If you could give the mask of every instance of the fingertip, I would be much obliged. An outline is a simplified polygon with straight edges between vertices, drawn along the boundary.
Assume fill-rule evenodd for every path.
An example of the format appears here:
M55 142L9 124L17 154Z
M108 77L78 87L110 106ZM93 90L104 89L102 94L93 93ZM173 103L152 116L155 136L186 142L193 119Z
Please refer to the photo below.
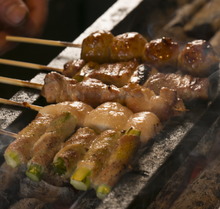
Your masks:
M24 22L25 22L26 17L28 13L28 10L26 6L22 4L12 4L6 9L5 14L5 18L8 22L10 24L14 26L18 26L22 24Z

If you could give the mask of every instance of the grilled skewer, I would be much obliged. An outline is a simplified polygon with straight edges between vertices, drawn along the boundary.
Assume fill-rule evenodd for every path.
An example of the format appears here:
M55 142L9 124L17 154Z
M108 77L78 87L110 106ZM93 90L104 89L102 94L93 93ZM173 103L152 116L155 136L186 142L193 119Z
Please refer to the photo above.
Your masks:
M111 85L107 85L96 79L88 78L81 82L78 82L74 79L67 78L62 75L58 73L53 72L48 74L45 79L45 83L41 91L42 95L46 98L47 102L52 103L56 103L66 101L81 101L86 103L94 107L96 107L101 104L110 101L118 102L126 105L130 109L135 112L144 111L150 111L155 113L161 120L165 120L171 117L172 115L185 110L185 108L181 100L178 99L174 90L165 89L161 89L160 95L156 95L153 91L139 85L134 84L130 84L126 86L121 88ZM177 111L176 105L181 106ZM51 95L51 91L53 92Z
M33 154L32 151L34 145L38 140L45 132L52 122L57 116L61 115L65 112L69 111L78 118L78 125L81 126L83 125L85 115L93 108L85 104L78 102L74 103L70 103L66 102L61 104L54 105L50 105L46 107L41 109L38 113L36 117L31 123L18 133L15 141L9 145L5 152L4 156L8 164L13 167L16 167L21 164L27 163L31 158Z
M171 39L172 38L165 37L148 42L144 37L137 33L133 32L121 34L117 36L113 36L111 32L105 31L97 31L92 33L87 37L83 40L81 54L81 60L71 62L66 65L66 72L64 72L65 75L70 76L83 67L86 62L108 63L115 62L131 61L133 58L157 68L162 72L174 72L179 68L183 73L187 73L199 76L203 76L209 75L217 69L212 65L216 65L219 63L219 59L213 51L211 44L206 43L206 47L202 47L198 49L197 45L196 41L189 44L194 45L197 49L197 50L192 49L186 50L190 51L187 56L189 55L189 57L183 57L179 60L177 59L180 52L180 57L184 52L180 48L179 44ZM184 70L186 63L182 63L184 59L190 59L190 57L197 60L197 65L189 70ZM202 62L198 62L201 55L208 57L208 59ZM63 69L54 70L58 72L63 72ZM8 64L7 61L2 60L2 63ZM36 67L35 63L29 67ZM205 75L204 74L204 68L208 68L205 71ZM42 69L40 65L37 66L40 69Z

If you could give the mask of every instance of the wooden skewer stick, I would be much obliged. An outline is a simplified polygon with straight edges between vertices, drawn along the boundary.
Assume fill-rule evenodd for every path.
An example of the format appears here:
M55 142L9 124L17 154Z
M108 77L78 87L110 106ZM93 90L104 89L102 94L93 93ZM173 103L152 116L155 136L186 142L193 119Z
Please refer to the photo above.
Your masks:
M42 65L31 63L19 61L10 60L6 59L2 59L1 57L0 62L0 64L10 65L15 66L29 68L39 70L54 71L61 73L63 72L63 69L51 67L43 65Z
M33 88L39 90L41 90L43 86L42 84L34 83L27 81L25 81L17 79L9 78L0 76L0 83L8 84L13 85L24 87Z
M61 41L47 40L43 39L31 38L26 37L10 36L6 36L6 40L9 41L17 42L30 43L35 44L48 45L53 46L66 47L70 47L81 48L81 44L77 44L69 42Z
M0 98L0 103L4 104L17 106L24 107L37 111L39 111L41 109L43 108L41 106L33 105L29 103L25 102L17 102L15 101L2 98Z
M0 134L8 136L15 138L17 137L17 134L12 132L1 129L0 130Z

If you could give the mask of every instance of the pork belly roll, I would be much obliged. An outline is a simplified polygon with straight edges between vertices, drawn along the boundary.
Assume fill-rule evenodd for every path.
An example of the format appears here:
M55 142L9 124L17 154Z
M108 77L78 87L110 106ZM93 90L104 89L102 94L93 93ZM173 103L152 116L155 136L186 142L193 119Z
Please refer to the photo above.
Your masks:
M77 121L76 117L75 117L68 112L64 113L53 120L50 125L46 130L44 134L40 137L34 145L33 150L32 148L33 154L33 155L31 159L28 163L28 167L26 173L27 176L33 180L38 181L41 179L42 175L47 168L52 162L53 159L55 155L60 149L62 144L75 130L76 125Z
M182 71L184 73L189 74L193 76L200 77L207 77L211 75L214 72L219 69L219 63L220 59L219 58L215 52L212 47L207 41L203 40L194 40L196 41L188 42L186 45L181 51L178 58L178 69Z
M92 179L96 176L97 176L99 172L103 167L106 162L106 161L112 152L114 147L117 142L119 137L121 136L121 132L119 131L111 130L107 130L103 132L92 142L92 143L88 151L85 155L83 159L77 163L77 165L76 169L71 177L71 183L76 189L81 190L86 190L90 188L91 180Z
M97 136L97 135L94 130L91 129L87 127L83 127L85 128L80 128L65 142L60 150L55 156L53 162L54 172L60 175L64 175L66 177L70 177L76 167L78 161L81 160L89 148L92 142Z
M93 109L92 107L84 103L76 101L77 102L65 102L53 105L49 105L41 109L38 113L35 119L27 126L19 132L16 138L7 148L4 153L4 157L8 165L15 167L22 164L26 164L30 159L33 155L33 147L40 137L43 135L54 119L65 112L69 111L73 115L77 116L77 126L79 127L83 126L84 122L85 115Z
M110 192L113 186L117 183L120 178L128 169L129 164L132 164L132 160L134 159L135 154L138 149L140 142L140 132L141 131L130 128L132 129L128 129L126 133L121 136L118 140L110 156L106 161L103 168L99 174L92 179L92 183L94 188L96 189L96 193L98 198L102 199Z
M140 140L142 145L144 145L159 132L162 128L163 127L159 119L154 113L148 112L140 112L132 115L131 115L126 124L125 127L126 130L132 127L132 128L140 131Z

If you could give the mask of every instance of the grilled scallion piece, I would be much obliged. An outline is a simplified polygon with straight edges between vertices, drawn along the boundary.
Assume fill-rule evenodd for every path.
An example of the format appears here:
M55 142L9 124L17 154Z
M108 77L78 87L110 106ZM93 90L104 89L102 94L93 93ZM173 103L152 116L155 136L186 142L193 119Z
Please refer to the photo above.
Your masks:
M97 136L97 135L94 130L91 129L87 127L83 127L85 128L79 128L76 133L75 133L65 142L63 147L55 156L53 162L54 171L60 175L65 175L66 177L70 177L76 167L78 161L82 159L85 154L88 150L92 142Z
M34 144L45 132L50 123L53 119L50 114L44 114L38 113L38 114L34 120L27 126L19 132L16 138L16 140L11 143L6 150L4 154L4 157L8 165L12 167L16 167L21 164L27 163L30 158L31 158L32 154L31 150Z
M85 155L83 159L77 163L77 167L72 176L70 181L73 186L77 189L80 190L84 190L84 191L90 188L90 179L97 175L104 165L106 160L110 155L118 139L121 135L121 132L112 130L107 130L103 132L93 141L88 151Z
M44 171L47 167L52 162L55 155L60 149L61 147L63 142L74 132L76 125L77 121L75 117L68 112L65 112L59 116L52 121L50 125L47 129L46 131L39 139L35 144L33 148L33 156L29 162L28 163L28 169L27 167L26 175L33 180L38 181L40 180L42 175Z
M117 143L116 147L115 147L107 161L108 162L105 162L104 166L101 172L94 178L92 183L96 189L96 193L98 198L102 199L110 192L112 187L116 184L119 178L125 173L126 169L131 162L138 147L140 143L140 131L134 129L130 129L122 136L121 136Z

